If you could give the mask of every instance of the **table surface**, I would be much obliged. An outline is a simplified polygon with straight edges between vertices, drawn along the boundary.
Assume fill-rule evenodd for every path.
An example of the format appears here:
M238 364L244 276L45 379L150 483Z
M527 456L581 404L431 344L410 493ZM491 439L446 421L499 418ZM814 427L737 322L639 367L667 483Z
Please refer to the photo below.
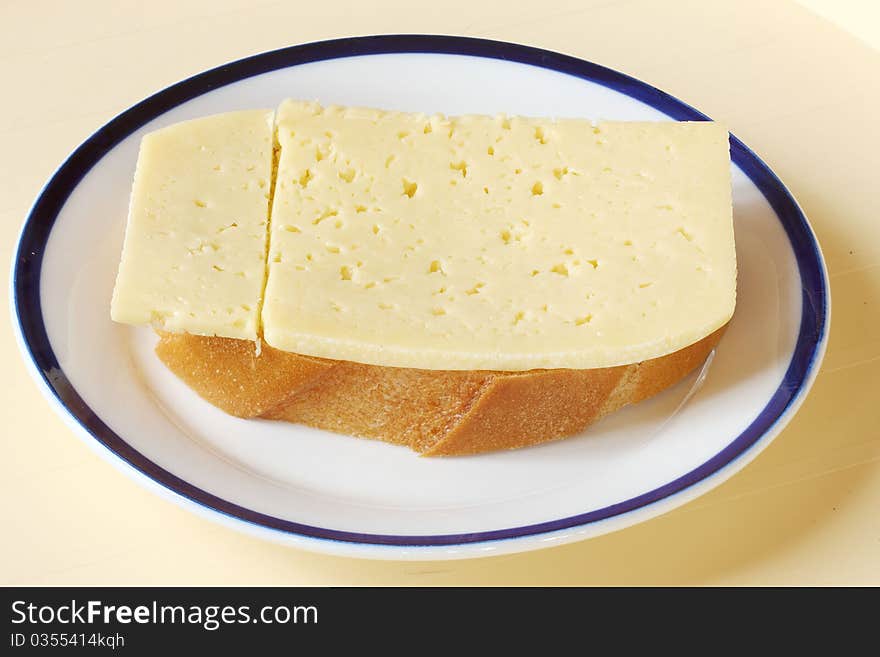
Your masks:
M724 122L770 164L802 204L820 240L830 273L833 301L832 333L824 364L811 394L788 428L748 467L712 492L662 517L604 537L526 554L452 562L378 562L323 556L266 543L201 519L146 491L100 459L61 422L29 379L13 339L9 317L0 322L0 359L8 376L0 404L0 521L6 540L0 542L0 584L179 584L424 585L491 584L545 585L636 584L699 585L880 584L880 273L880 229L877 174L880 169L880 133L875 116L880 98L880 11L865 0L742 1L558 0L540 4L491 1L340 0L301 7L288 1L61 1L31 0L0 5L0 74L5 90L0 116L0 262L10 262L18 230L32 200L57 165L80 142L108 119L157 89L219 63L290 44L355 34L407 32L460 34L508 40L561 51L618 69L654 84Z

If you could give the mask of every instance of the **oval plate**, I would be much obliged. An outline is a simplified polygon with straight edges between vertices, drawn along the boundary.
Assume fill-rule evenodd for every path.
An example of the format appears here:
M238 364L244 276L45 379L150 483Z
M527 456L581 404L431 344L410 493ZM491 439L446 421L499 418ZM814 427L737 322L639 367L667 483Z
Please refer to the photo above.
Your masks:
M573 541L629 526L672 509L718 485L757 455L791 418L815 377L827 341L829 302L827 277L818 245L802 211L779 180L751 150L731 136L735 226L739 268L737 312L710 366L655 398L618 412L576 438L518 451L465 458L423 459L405 449L287 424L231 418L201 400L157 361L152 331L112 324L108 309L122 242L129 190L142 134L181 120L243 108L273 107L286 97L432 113L498 113L634 120L707 120L703 114L651 86L601 66L556 53L506 43L458 37L395 35L344 39L292 47L251 57L203 73L159 92L116 117L85 142L65 161L40 193L24 225L13 268L12 297L20 345L32 373L53 406L88 443L137 480L194 511L262 537L322 552L376 558L438 559L508 553Z

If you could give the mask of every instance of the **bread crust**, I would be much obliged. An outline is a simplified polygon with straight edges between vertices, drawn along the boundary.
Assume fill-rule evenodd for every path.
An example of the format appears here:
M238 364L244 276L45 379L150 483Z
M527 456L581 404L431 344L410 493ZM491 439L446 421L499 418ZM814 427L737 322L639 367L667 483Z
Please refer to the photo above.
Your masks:
M405 445L426 456L455 456L519 448L576 434L600 418L628 404L641 401L673 385L699 366L720 341L726 326L685 348L661 357L629 365L608 368L531 370L523 372L426 370L377 366L316 358L280 351L263 344L258 356L252 342L235 339L162 333L155 352L166 366L208 402L237 417L273 419L299 423L336 432Z

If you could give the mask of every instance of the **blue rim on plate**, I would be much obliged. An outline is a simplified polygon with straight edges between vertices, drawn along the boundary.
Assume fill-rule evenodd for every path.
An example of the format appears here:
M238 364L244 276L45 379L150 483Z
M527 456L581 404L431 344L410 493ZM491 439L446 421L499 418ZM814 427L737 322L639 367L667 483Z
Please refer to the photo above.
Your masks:
M651 505L695 485L739 458L761 439L799 399L813 375L827 333L828 311L827 282L819 247L802 211L776 175L736 137L730 136L731 159L761 191L781 221L792 246L802 284L802 315L795 349L782 382L758 416L739 436L702 465L665 485L625 501L577 515L531 525L471 533L432 535L390 535L349 532L301 524L266 515L225 500L190 484L149 460L113 431L85 404L62 370L49 342L41 308L40 281L43 253L58 213L83 176L114 146L155 117L208 91L255 75L312 62L362 55L420 53L463 55L504 60L553 70L604 86L645 103L676 120L709 120L707 116L673 97L641 81L602 66L558 53L505 42L453 36L413 35L382 35L339 39L289 47L253 56L209 70L162 90L111 120L73 152L42 190L24 224L13 267L12 294L23 346L52 394L83 429L123 461L165 488L206 508L258 526L305 537L362 544L421 547L458 545L525 537L586 525Z

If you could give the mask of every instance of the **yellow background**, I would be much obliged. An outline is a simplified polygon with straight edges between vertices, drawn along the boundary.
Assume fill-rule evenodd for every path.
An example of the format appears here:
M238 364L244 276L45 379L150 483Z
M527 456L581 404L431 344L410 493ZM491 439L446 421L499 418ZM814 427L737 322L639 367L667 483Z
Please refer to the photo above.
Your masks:
M792 423L756 461L715 491L658 519L598 539L526 554L456 562L374 562L317 555L261 542L197 517L145 491L97 457L62 424L28 378L13 341L8 317L0 323L0 355L4 383L0 403L0 528L0 583L35 584L749 584L880 584L880 184L880 132L876 116L880 101L880 15L873 0L727 0L551 0L547 2L373 0L295 1L30 1L0 5L0 261L9 263L17 233L33 197L63 158L96 128L138 100L174 81L229 60L294 43L355 34L402 32L453 33L510 40L565 52L624 71L662 88L724 122L775 169L803 205L820 239L831 275L834 311L830 346L815 388Z

